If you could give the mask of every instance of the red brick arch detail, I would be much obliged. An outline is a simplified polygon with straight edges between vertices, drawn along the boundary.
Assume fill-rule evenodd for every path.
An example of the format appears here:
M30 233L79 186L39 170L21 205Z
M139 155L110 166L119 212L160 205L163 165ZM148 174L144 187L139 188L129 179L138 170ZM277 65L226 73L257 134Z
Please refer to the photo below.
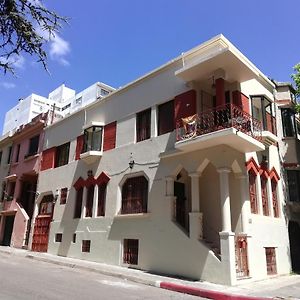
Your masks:
M256 162L252 156L246 163L246 167L247 171L248 171L252 170L256 175L260 172L260 168L258 164Z
M85 187L89 188L90 186L95 185L96 185L96 180L93 176L89 176L85 181Z
M280 177L277 172L275 168L274 167L270 170L269 175L271 180L275 180L277 183L280 179Z
M79 179L73 184L75 185L73 185L76 190L80 190L79 189L84 187L85 185L85 180L81 177L77 178Z
M96 181L95 179L97 185L106 184L109 182L110 178L106 173L102 172L97 178Z

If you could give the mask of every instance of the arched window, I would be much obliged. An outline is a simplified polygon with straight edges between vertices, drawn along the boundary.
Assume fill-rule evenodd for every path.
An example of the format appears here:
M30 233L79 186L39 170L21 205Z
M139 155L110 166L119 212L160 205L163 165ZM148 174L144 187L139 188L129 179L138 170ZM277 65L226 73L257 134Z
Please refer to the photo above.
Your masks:
M268 199L267 182L267 178L263 173L261 176L261 193L262 199L263 215L265 216L269 216L269 210Z
M143 176L128 178L123 185L122 190L122 201L121 214L147 213L148 189L148 183L147 179Z
M251 213L256 214L258 213L258 205L257 196L256 179L256 175L255 173L251 168L248 173L249 177L249 191L250 199Z
M107 183L105 182L98 185L98 203L97 212L97 216L105 216L105 211L106 193Z

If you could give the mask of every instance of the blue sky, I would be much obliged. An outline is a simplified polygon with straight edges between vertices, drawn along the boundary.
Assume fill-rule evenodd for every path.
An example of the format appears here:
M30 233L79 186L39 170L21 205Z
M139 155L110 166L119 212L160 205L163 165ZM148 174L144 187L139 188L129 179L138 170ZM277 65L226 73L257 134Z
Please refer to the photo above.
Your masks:
M260 69L268 76L280 81L289 81L293 66L300 61L300 43L299 22L300 0L294 0L243 0L216 0L212 1L196 0L117 0L94 0L78 1L44 0L45 5L63 15L70 17L69 25L65 26L56 40L49 45L48 50L50 76L31 57L21 57L17 64L18 77L0 74L0 133L2 129L5 112L15 105L19 98L35 93L45 96L52 90L63 83L78 92L97 81L101 81L115 87L120 87L195 46L218 34L222 33Z

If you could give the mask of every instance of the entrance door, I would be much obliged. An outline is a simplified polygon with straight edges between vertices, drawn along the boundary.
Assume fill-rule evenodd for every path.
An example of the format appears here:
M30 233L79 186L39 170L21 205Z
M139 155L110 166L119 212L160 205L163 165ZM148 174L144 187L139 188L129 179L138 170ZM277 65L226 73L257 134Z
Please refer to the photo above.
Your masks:
M247 249L248 247L247 242L247 238L244 236L237 236L236 239L235 251L236 253L236 270L237 278L242 278L247 277L249 276L248 259Z
M2 244L4 246L10 246L12 233L13 229L14 221L15 216L14 215L12 216L7 216L5 217L5 221L4 234Z
M176 198L176 222L178 222L181 226L185 228L186 226L185 221L185 217L186 207L185 209L186 204L185 189L185 184L180 182L174 182L174 195Z

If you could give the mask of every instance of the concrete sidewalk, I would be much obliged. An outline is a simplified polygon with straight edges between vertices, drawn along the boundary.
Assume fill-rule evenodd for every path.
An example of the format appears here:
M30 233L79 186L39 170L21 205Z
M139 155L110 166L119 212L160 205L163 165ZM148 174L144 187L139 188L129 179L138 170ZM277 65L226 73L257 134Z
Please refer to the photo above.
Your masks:
M10 256L15 255L46 262L73 268L86 270L120 278L144 284L172 290L217 300L230 299L234 300L271 299L300 299L300 275L280 276L266 280L253 282L242 280L238 286L232 287L214 284L208 282L190 281L177 279L170 277L162 276L148 273L144 271L129 269L122 267L64 257L57 256L44 253L30 252L30 251L0 246L0 253L6 254Z

